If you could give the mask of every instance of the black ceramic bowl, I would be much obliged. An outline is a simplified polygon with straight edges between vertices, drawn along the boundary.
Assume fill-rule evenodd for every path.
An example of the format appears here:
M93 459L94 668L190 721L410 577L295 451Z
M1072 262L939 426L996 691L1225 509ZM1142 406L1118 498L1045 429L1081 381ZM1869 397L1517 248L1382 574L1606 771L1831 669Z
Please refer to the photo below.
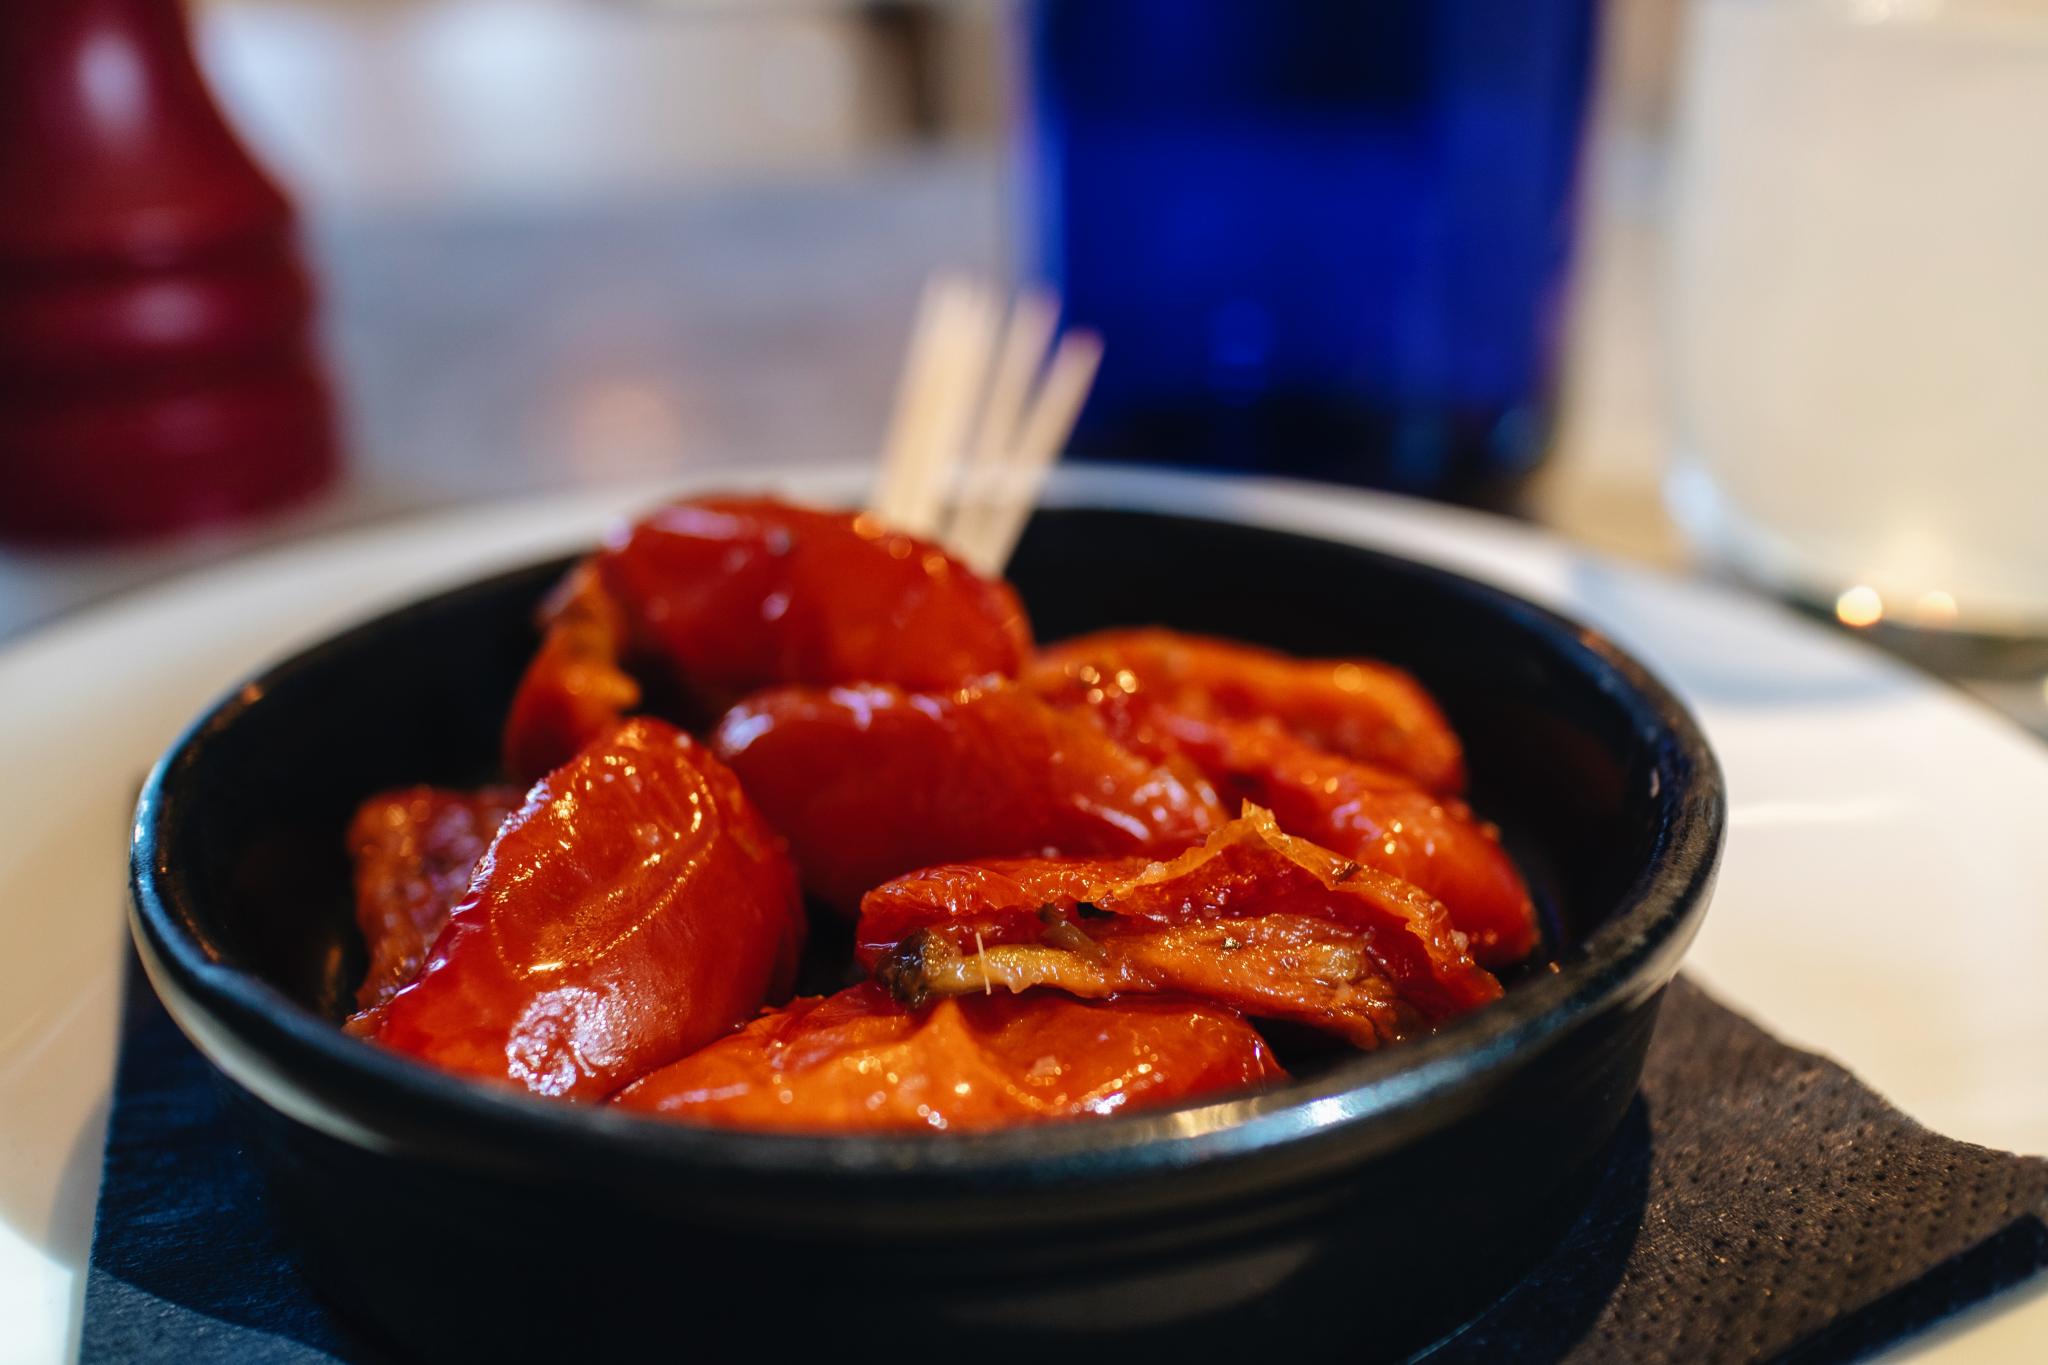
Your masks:
M1501 823L1546 906L1557 965L1514 981L1505 1000L1423 1042L1313 1066L1286 1086L1220 1105L991 1134L876 1138L747 1134L689 1127L462 1082L343 1035L336 1026L362 964L341 831L359 799L390 784L475 781L490 775L500 718L533 639L533 608L564 566L545 563L444 594L363 625L283 663L226 697L171 749L143 791L133 848L134 934L153 983L179 1024L221 1070L311 1281L383 1350L427 1356L519 1356L633 1346L708 1358L815 1350L980 1356L1143 1347L1336 1345L1350 1360L1402 1356L1454 1327L1507 1287L1564 1232L1594 1186L1635 1089L1658 1002L1705 909L1722 837L1724 802L1718 769L1692 718L1644 669L1596 633L1484 585L1368 550L1271 530L1128 511L1063 509L1038 516L1013 568L1042 639L1112 624L1158 622L1312 653L1386 656L1422 676L1468 741L1476 806Z

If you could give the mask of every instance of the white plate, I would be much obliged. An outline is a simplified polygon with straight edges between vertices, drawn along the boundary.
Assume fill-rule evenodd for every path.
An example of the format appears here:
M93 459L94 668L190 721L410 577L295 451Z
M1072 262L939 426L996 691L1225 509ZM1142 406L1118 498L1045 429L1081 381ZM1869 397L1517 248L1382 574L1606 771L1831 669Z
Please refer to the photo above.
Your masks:
M1935 1130L1995 1147L2048 1153L2048 838L2048 749L1956 693L1764 602L1599 561L1512 523L1417 503L1320 487L1082 469L1060 479L1052 501L1106 501L1226 516L1379 546L1491 580L1601 626L1652 665L1696 707L1726 767L1732 802L1731 836L1719 893L1688 966L1712 988L1783 1036L1833 1055ZM649 503L684 481L477 508L351 533L223 566L123 598L27 637L0 655L0 1360L44 1361L72 1356L109 1091L124 927L124 849L134 789L151 761L194 713L242 675L353 620L489 570L586 544L611 516ZM2039 1359L2048 1336L2048 1294L2034 1286L1919 1343L1915 1350L1957 1360ZM850 499L860 491L858 470L698 473L688 487L770 483L802 497Z

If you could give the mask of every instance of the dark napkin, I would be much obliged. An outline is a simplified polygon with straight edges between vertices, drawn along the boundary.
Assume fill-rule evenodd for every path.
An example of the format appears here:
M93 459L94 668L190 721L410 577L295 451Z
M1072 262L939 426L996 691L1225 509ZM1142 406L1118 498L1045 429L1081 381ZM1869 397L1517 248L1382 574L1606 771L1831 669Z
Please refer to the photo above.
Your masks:
M1954 1142L1910 1121L1833 1063L1779 1043L1681 978L1668 993L1639 1095L1618 1139L1600 1193L1562 1245L1521 1284L1460 1334L1427 1355L1431 1365L1471 1361L1849 1360L1905 1336L2048 1266L2048 1163ZM141 1360L279 1362L371 1359L371 1354L308 1291L267 1219L260 1179L234 1137L209 1070L132 970L84 1312L81 1357L87 1365Z
M1431 1365L1509 1358L1582 1362L1836 1361L1859 1358L2048 1267L2048 1162L1950 1140L1907 1118L1834 1062L1781 1043L1681 977L1667 993L1637 1098L1602 1188L1565 1243L1481 1319L1427 1357Z

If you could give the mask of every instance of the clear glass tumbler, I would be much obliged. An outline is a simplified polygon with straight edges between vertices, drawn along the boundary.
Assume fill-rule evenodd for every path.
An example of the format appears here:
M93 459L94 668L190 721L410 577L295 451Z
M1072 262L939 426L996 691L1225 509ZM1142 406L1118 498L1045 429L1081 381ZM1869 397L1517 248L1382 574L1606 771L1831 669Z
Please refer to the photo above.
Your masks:
M1849 625L1886 623L1997 635L2048 635L2048 0L1694 0L1676 128L1668 293L1676 452L1668 488L1673 512L1705 551L1774 589L1827 606Z

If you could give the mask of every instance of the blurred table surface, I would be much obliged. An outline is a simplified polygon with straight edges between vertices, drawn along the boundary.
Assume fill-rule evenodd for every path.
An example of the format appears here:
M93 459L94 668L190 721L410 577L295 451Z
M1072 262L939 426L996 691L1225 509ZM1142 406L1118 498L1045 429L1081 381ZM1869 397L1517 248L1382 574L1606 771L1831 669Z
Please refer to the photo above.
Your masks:
M1007 162L983 86L1000 83L986 30L953 35L954 102L967 105L966 133L910 138L879 68L889 63L867 18L841 7L778 7L746 17L645 4L542 4L527 0L213 0L197 9L202 54L230 115L298 195L323 292L326 344L342 400L350 472L330 497L282 517L169 544L108 551L0 551L0 639L117 591L252 547L458 503L713 464L741 469L869 449L879 440L920 285L939 266L1009 273ZM1594 549L1674 568L1688 561L1658 497L1664 438L1655 319L1659 143L1641 128L1607 124L1594 137L1587 171L1568 378L1556 448L1529 498L1529 516ZM1978 681L1985 697L2048 734L2039 676Z

